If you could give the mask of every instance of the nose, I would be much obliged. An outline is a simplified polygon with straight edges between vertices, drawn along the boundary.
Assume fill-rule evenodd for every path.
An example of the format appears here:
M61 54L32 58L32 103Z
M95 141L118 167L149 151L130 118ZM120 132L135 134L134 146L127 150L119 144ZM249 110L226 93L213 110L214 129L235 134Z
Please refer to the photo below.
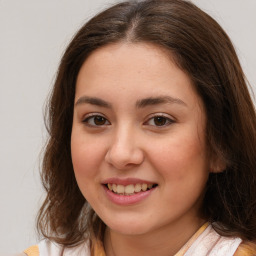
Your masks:
M136 137L136 131L135 133L134 129L130 129L127 127L122 127L124 128L119 128L115 133L114 131L113 136L111 136L111 140L106 154L105 157L106 162L107 162L119 170L126 169L136 166L140 165L143 162L144 158L144 154L142 148L140 148L138 134Z

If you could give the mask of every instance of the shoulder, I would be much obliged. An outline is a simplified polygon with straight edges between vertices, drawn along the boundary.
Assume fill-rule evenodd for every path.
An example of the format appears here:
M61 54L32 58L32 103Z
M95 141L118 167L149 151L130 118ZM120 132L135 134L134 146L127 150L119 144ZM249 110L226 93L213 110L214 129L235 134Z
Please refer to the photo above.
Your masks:
M90 252L88 244L86 242L78 246L71 248L65 248L62 246L50 241L51 240L44 239L46 240L43 240L37 245L30 247L26 250L24 252L26 256L47 256L52 255L57 256L61 255L66 256L90 256Z
M206 256L233 256L235 252L236 252L242 241L240 238L236 237L226 237L222 236L215 231L211 225L209 225L192 244L188 250L186 255ZM235 256L239 256L241 255L237 255Z
M234 255L235 256L255 256L256 254L256 243L252 242L242 242L236 251Z
M39 249L37 245L33 245L35 246L32 246L28 248L25 250L24 249L23 255L25 254L27 256L39 256Z

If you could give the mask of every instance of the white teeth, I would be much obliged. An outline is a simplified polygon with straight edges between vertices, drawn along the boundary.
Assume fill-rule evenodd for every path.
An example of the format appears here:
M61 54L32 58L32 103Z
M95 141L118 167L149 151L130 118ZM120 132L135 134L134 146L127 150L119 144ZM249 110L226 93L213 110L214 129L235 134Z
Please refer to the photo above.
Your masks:
M145 184L147 183L139 184L131 184L124 186L125 185L116 184L112 184L108 183L107 186L109 190L114 192L118 194L127 195L134 195L132 194L137 193L142 191L146 191L147 189L151 189L153 186L153 184Z
M135 185L131 184L127 186L125 186L125 194L133 194L134 192L134 186Z
M141 190L141 184L136 184L135 187L135 192L140 192Z
M123 185L117 185L117 193L119 194L124 193L125 189Z
M117 192L117 185L116 184L112 184L112 189L116 194Z
M145 191L147 190L147 184L142 184L142 190Z

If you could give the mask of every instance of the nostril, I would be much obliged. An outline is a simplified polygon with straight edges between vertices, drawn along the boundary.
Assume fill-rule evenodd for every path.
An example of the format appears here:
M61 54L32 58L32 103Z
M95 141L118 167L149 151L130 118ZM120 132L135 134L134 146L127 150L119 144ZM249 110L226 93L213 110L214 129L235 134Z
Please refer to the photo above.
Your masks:
M121 143L120 141L113 145L111 146L106 153L105 157L105 161L109 164L113 166L117 169L120 170L130 168L136 165L140 165L144 160L144 154L142 150L135 145L134 145L130 143L129 145L129 141L125 143Z

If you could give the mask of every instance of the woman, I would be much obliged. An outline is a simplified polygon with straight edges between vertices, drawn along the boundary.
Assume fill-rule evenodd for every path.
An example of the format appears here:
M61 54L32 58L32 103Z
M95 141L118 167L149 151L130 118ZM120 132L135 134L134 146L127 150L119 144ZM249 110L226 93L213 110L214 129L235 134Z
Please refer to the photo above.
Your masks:
M124 2L110 8L93 18L80 29L68 47L61 61L49 106L49 140L44 157L42 177L47 196L39 214L38 227L45 239L40 244L25 251L27 255L140 255L256 255L253 242L256 237L255 206L255 184L256 156L254 152L256 141L256 121L254 107L247 88L243 72L231 42L220 26L209 16L190 2L179 0L138 1Z

